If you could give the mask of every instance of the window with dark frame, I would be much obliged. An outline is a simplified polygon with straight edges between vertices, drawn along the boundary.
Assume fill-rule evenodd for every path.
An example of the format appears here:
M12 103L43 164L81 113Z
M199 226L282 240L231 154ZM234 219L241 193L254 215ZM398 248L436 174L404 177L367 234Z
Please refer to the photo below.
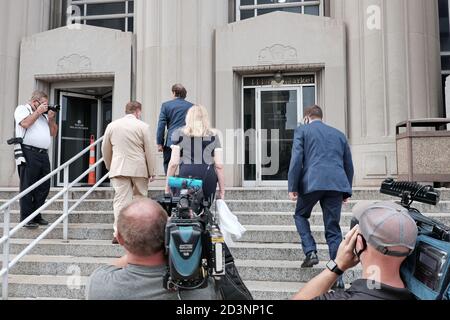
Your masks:
M134 32L134 0L67 0L68 24L80 23L82 24L108 28L129 32Z
M324 0L236 0L236 21L247 19L276 11L280 11L319 16L324 16Z
M445 105L446 96L445 93L446 80L449 75L450 77L450 18L449 20L450 13L449 0L438 0L439 10L439 14L440 36L440 43L441 47L440 51L441 59L441 72L442 82L443 100ZM449 117L449 114L445 115L446 109L444 106L443 115Z

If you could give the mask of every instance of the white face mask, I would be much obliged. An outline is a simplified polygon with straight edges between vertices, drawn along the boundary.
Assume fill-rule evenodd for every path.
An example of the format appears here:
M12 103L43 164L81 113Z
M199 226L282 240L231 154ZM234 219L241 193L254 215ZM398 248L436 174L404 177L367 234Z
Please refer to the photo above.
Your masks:
M135 115L138 120L141 120L142 116L142 112L136 112Z

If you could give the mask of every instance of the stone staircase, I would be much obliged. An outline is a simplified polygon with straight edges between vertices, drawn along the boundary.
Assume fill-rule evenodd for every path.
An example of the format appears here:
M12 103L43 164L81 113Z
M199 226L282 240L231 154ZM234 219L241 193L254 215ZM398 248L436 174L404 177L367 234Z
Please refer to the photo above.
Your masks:
M253 294L255 299L289 299L306 282L323 270L328 259L328 250L325 242L324 231L320 207L316 207L311 220L312 230L317 241L321 263L312 269L300 269L301 262L304 257L299 242L299 238L293 222L294 203L286 200L287 194L286 190L274 189L236 189L228 190L226 195L228 205L248 231L231 249L242 277ZM120 246L111 245L113 216L112 211L113 190L104 188L97 191L76 210L70 217L69 237L70 241L66 243L62 241L62 225L55 230L11 270L9 291L11 299L85 299L84 286L89 275L100 265L109 264L124 253ZM444 189L442 193L440 204L435 207L418 203L414 206L428 215L450 226L450 190ZM377 199L393 200L393 198L379 194L378 189L355 189L354 199L344 206L341 224L344 233L348 231L351 218L351 208L358 200ZM17 254L33 239L43 232L42 228L36 230L22 230L17 233L11 244L11 255ZM44 213L44 217L50 221L55 221L61 213L62 201L57 201ZM0 205L17 193L15 190L0 190ZM360 275L359 269L347 273L345 277L347 284ZM19 207L16 203L12 209L11 221L19 221ZM75 190L70 196L73 202L84 193ZM151 190L150 196L154 197L161 194L161 190ZM2 231L3 215L0 215L0 235Z

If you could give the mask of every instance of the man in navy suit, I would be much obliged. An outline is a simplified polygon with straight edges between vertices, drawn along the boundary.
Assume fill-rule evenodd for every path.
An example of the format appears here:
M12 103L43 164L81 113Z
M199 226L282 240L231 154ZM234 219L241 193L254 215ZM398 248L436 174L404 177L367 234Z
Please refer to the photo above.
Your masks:
M182 84L175 84L172 88L173 100L163 103L162 105L157 132L157 137L158 151L163 152L164 160L164 166L165 174L167 174L168 165L171 158L171 147L173 143L173 135L176 130L186 125L186 116L188 111L193 105L193 104L185 100L187 96L187 91ZM167 129L167 138L165 138L166 127Z
M338 248L342 240L342 234L339 223L341 215L342 203L347 201L352 195L352 182L354 172L350 147L344 134L322 122L323 113L320 107L314 106L307 109L305 113L305 126L298 127L295 133L292 155L289 173L289 196L292 201L297 201L296 211L294 216L297 229L301 237L302 247L306 257L301 268L310 268L319 263L316 243L312 235L309 222L313 208L319 201L322 208L325 233L331 260L335 259Z

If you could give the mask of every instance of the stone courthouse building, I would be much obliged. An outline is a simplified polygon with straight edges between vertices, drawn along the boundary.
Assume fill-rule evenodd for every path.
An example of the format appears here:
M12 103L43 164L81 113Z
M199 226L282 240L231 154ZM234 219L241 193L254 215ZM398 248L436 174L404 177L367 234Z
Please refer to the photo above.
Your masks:
M18 104L26 102L33 90L42 89L50 93L50 103L63 106L58 118L60 132L50 151L53 167L59 166L87 146L92 135L97 139L102 136L107 124L123 115L126 102L136 99L144 103L143 119L156 129L161 103L171 98L170 88L173 83L183 83L189 91L188 100L205 105L210 112L213 125L223 132L227 161L227 185L240 187L287 186L286 181L294 130L302 120L303 108L315 103L323 107L326 122L347 133L355 157L355 186L376 186L384 178L397 175L395 124L408 119L446 116L444 90L445 78L450 72L449 0L120 0L2 0L0 4L0 187L17 186L12 147L5 143L14 133L13 111ZM262 155L266 150L279 151L279 166L269 176L264 169L271 166ZM72 179L86 170L89 162L86 158L70 167ZM162 155L157 153L155 141L155 155L159 164L158 171L162 182ZM265 129L279 130L277 135L260 134ZM61 184L60 176L53 184Z

